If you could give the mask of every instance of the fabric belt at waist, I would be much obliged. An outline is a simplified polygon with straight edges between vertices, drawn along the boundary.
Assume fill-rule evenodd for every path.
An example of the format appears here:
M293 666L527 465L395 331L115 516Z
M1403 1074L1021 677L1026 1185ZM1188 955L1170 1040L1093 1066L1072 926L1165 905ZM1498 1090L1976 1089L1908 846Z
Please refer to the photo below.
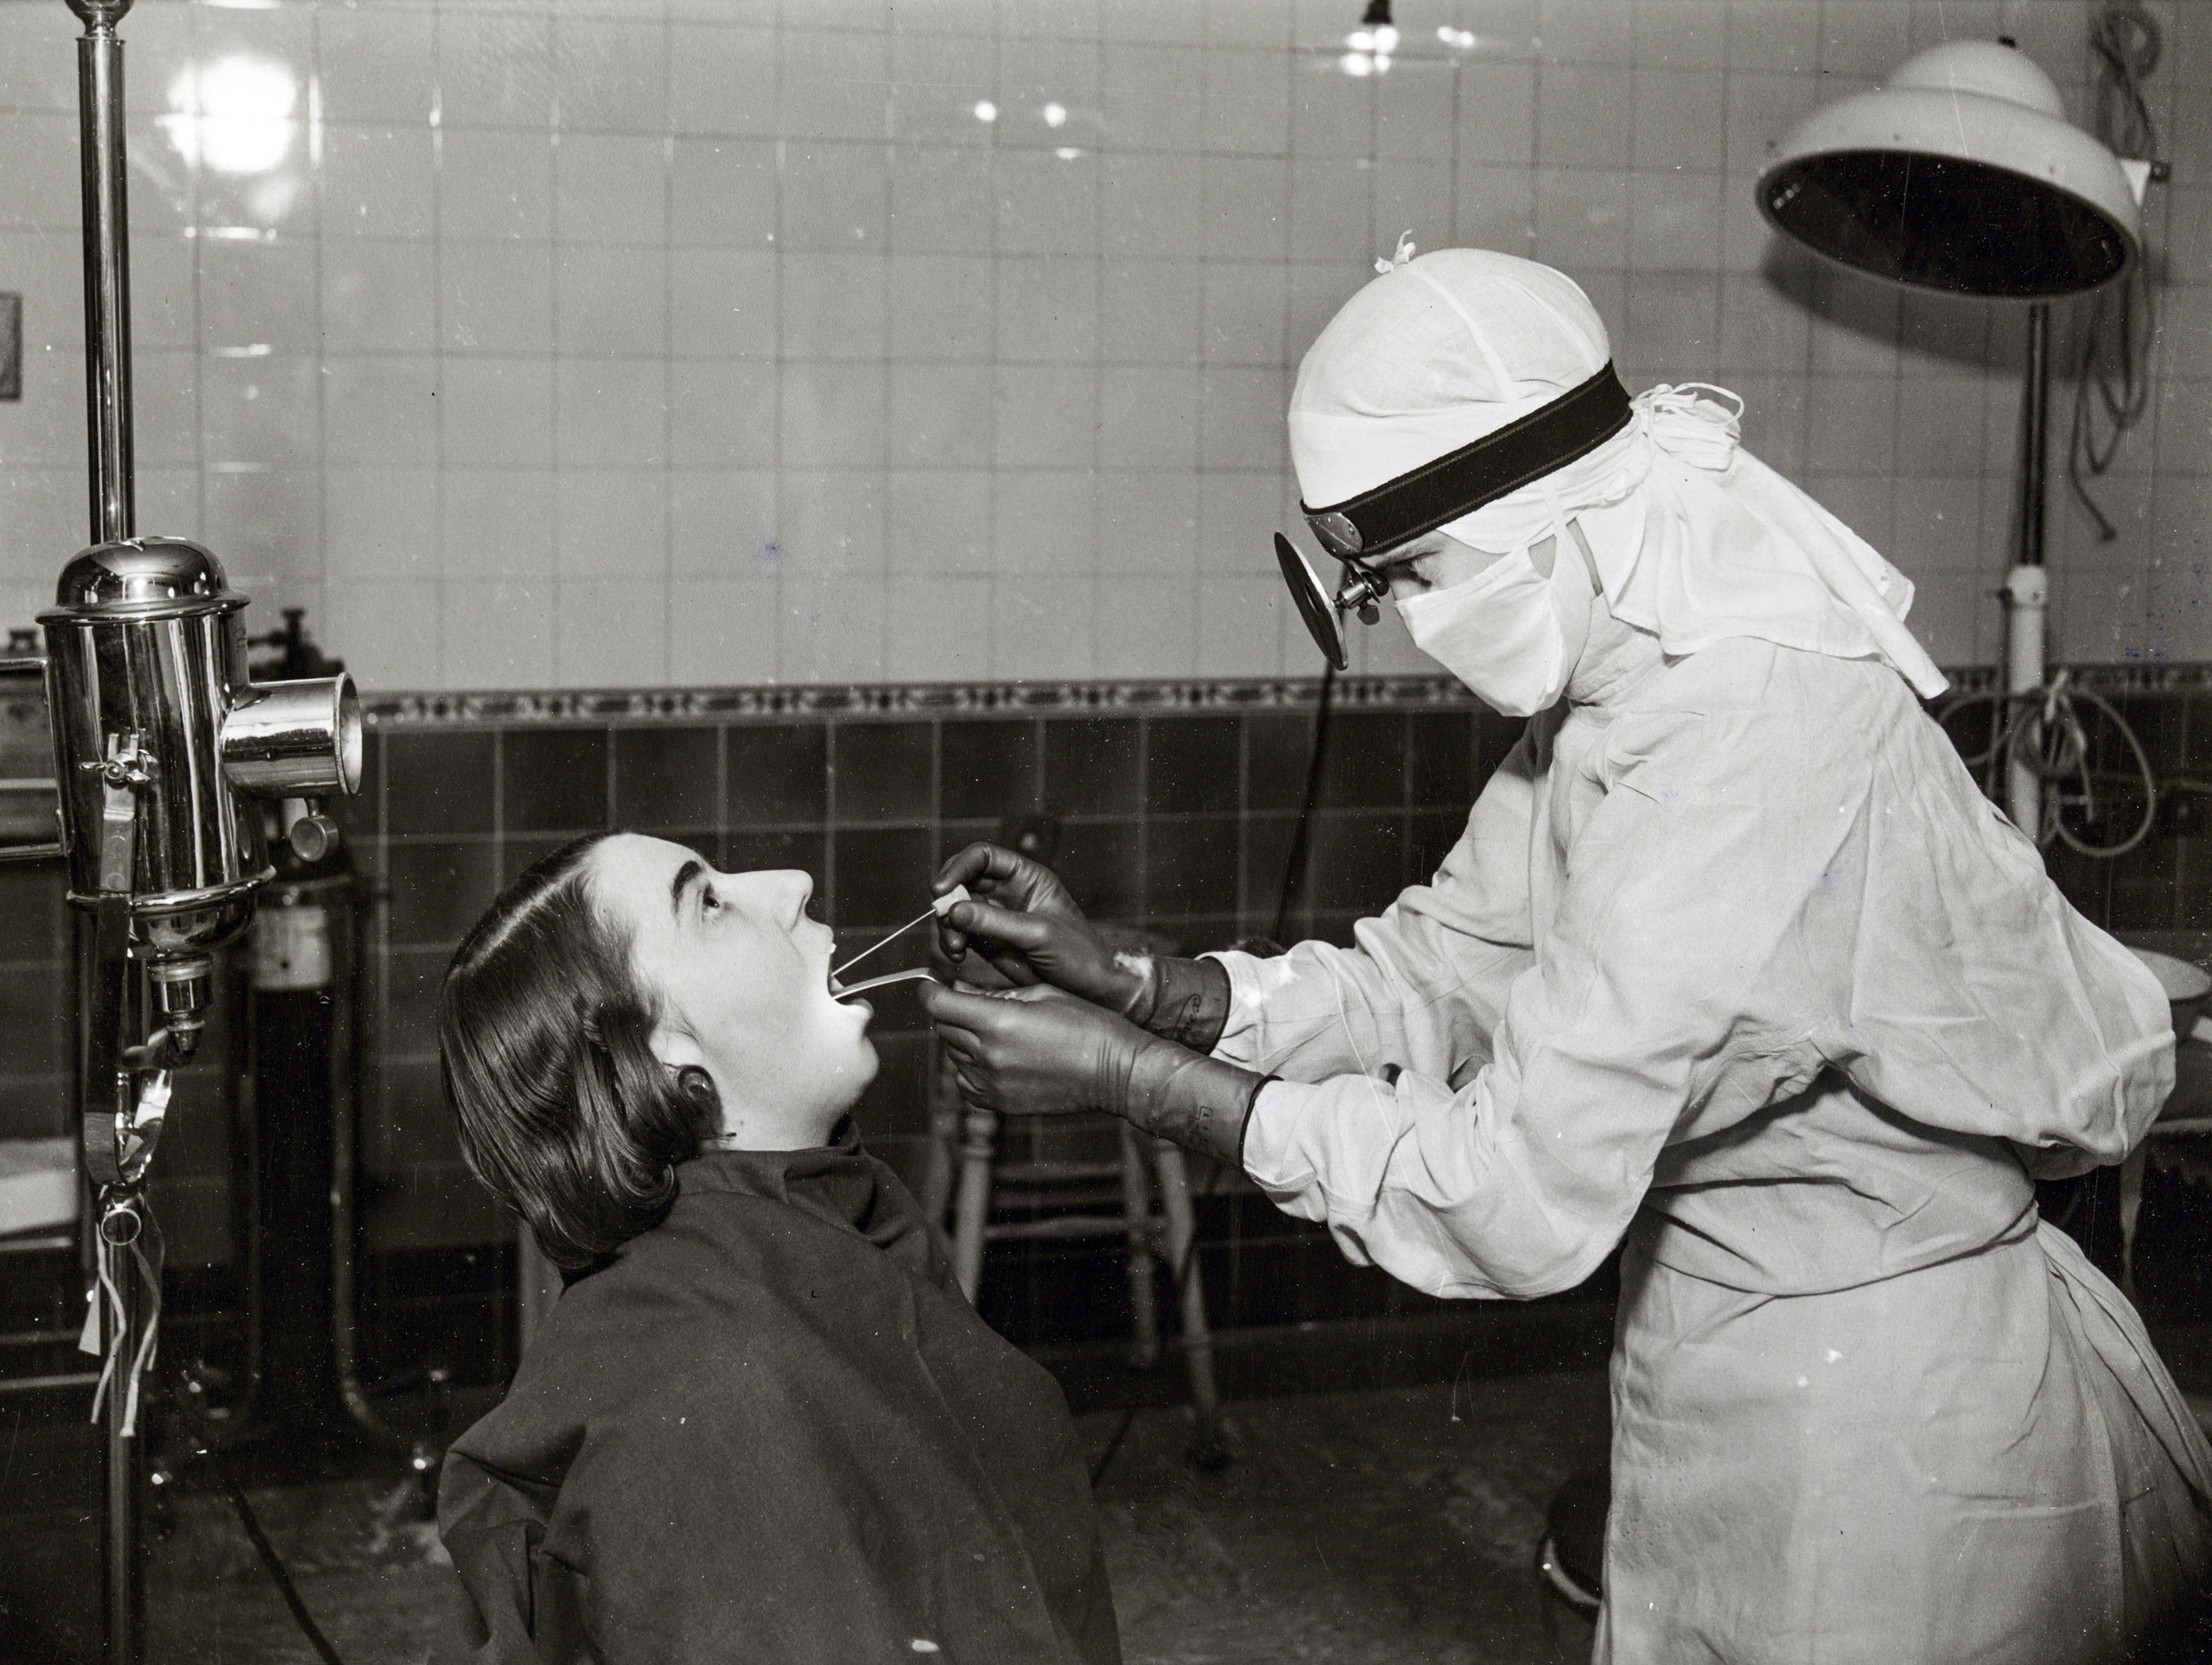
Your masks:
M1630 1231L1630 1242L1662 1266L1725 1287L1778 1295L1804 1294L1862 1285L1973 1254L2033 1234L2036 1225L2033 1183L2006 1142L1921 1127L1830 1077L1811 1091L1753 1117L1721 1138L1669 1149Z

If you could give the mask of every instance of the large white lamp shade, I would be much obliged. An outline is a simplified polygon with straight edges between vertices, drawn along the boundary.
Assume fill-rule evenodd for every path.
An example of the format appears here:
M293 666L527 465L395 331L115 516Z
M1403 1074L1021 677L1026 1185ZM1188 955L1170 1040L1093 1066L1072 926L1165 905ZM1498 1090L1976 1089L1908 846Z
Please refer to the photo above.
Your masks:
M1960 40L1934 47L1907 60L1880 89L1848 97L1816 112L1789 135L1758 182L1759 206L1775 228L1820 254L1869 276L1913 287L1979 297L2046 300L2092 290L2123 275L2140 256L2140 182L2102 143L2066 121L2057 88L2028 57L2005 43Z

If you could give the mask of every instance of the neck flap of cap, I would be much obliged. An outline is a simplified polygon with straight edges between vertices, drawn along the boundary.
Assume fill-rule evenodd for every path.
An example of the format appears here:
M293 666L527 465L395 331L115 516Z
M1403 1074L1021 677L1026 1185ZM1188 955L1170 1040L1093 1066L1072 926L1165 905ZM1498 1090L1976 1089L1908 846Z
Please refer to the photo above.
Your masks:
M1444 526L1586 455L1628 425L1633 413L1628 398L1610 362L1588 380L1511 424L1340 503L1319 509L1300 504L1319 541L1334 555L1372 556Z

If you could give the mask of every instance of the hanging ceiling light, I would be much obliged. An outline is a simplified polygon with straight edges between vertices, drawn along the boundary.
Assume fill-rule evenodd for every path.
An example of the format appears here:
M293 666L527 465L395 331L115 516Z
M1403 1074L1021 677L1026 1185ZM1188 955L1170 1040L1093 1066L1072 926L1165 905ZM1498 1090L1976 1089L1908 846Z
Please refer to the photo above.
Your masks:
M1356 76L1388 73L1401 38L1393 21L1390 0L1370 0L1358 27L1345 37L1347 49L1339 63L1346 73Z
M1314 55L1330 63L1336 70L1358 79L1388 74L1395 64L1419 63L1456 70L1486 43L1474 31L1447 24L1435 28L1433 46L1425 32L1406 39L1393 20L1391 0L1370 0L1358 25L1335 43L1310 49Z
M243 178L268 173L281 167L290 155L301 126L295 117L301 84L290 67L276 59L250 54L234 54L204 64L187 64L169 88L170 112L156 118L171 144L188 166L204 166L219 174Z

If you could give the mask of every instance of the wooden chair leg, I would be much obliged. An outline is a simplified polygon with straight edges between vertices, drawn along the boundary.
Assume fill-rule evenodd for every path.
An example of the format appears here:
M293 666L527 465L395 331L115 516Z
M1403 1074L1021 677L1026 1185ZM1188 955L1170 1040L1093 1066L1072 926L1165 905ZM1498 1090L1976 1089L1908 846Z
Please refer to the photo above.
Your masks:
M954 1267L959 1287L972 1304L977 1298L982 1267L992 1181L992 1169L998 1118L991 1111L970 1109L964 1114L954 1239Z
M927 1105L930 1133L919 1202L933 1231L942 1232L954 1188L954 1152L959 1141L962 1105L952 1075L951 1061L940 1046L936 1048L935 1066L931 1073Z
M1127 1265L1133 1316L1130 1362L1134 1369L1151 1369L1157 1364L1159 1350L1154 1285L1155 1273L1151 1188L1139 1134L1125 1122L1120 1124L1123 1213L1127 1229Z
M1215 1466L1225 1460L1220 1434L1218 1399L1200 1273L1191 1259L1196 1254L1194 1219L1183 1155L1180 1149L1164 1140L1155 1142L1154 1155L1165 1217L1166 1259L1179 1291L1182 1344L1197 1425L1193 1455L1202 1466Z

